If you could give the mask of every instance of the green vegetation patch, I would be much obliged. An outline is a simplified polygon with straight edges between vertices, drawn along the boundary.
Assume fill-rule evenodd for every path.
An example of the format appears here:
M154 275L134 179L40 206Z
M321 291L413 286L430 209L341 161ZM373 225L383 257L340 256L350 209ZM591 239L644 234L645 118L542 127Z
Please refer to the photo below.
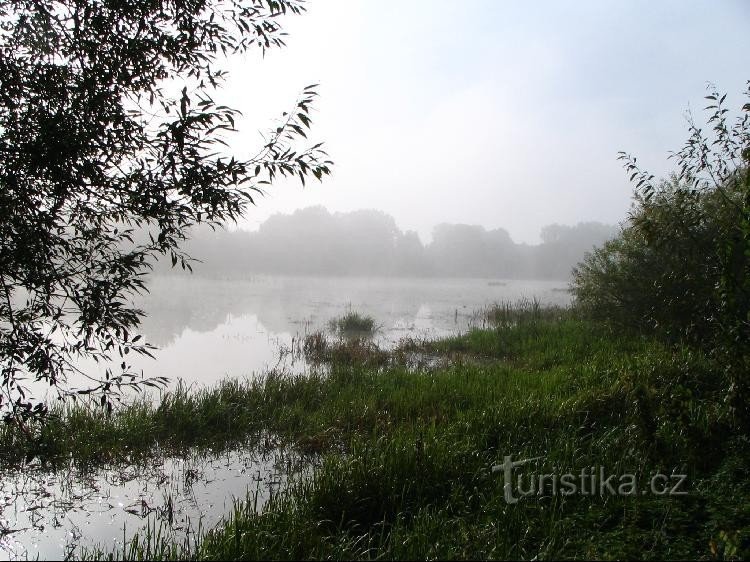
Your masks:
M379 367L353 361L330 361L327 372L300 376L269 375L258 381L227 381L213 390L192 393L180 389L155 408L140 403L103 420L78 409L69 410L41 435L48 455L89 459L122 454L158 441L176 447L243 439L266 432L318 458L314 472L276 496L257 514L251 503L238 503L227 523L184 545L142 538L115 556L127 558L279 559L316 558L701 558L741 556L747 552L750 523L750 489L744 468L750 459L747 437L733 430L722 401L723 375L710 358L690 349L671 347L643 336L616 334L596 323L565 313L510 323L435 342L418 344L452 360L437 368L415 370L395 361ZM507 454L519 459L541 457L532 468L541 474L556 471L578 473L583 467L604 466L610 474L634 473L642 480L657 472L687 474L684 497L536 494L511 505L505 500L502 475L491 471Z
M329 323L331 330L335 333L343 337L350 336L368 336L374 334L376 327L374 319L370 316L364 315L353 311L349 311L341 317L332 319Z

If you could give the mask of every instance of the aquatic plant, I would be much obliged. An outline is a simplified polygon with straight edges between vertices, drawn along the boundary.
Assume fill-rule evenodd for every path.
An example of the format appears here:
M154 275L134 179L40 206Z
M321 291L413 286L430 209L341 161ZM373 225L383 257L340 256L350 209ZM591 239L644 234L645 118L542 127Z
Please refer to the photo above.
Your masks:
M375 321L371 316L363 315L353 311L350 311L340 317L332 319L329 323L331 330L341 336L356 336L371 335L376 331Z

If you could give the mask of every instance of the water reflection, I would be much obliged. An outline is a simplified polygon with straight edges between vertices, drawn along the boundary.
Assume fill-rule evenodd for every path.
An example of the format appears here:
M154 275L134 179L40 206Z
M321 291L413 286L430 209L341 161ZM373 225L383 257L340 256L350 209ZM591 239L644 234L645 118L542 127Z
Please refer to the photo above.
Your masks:
M151 293L137 304L148 312L142 327L147 340L159 347L156 361L141 359L135 364L149 375L165 376L173 380L180 378L190 384L212 384L225 377L242 377L264 372L272 367L302 373L308 366L302 361L292 361L290 356L279 357L279 347L291 347L294 340L316 329L325 329L329 320L351 310L372 316L381 328L378 332L378 343L389 347L403 337L435 337L467 330L478 309L496 302L538 297L542 303L565 305L571 302L564 283L547 281L504 281L480 279L398 279L298 277L259 277L241 281L220 281L182 276L154 278L150 285Z
M217 524L231 510L234 501L249 498L259 510L272 494L292 476L303 470L302 459L288 451L275 450L271 452L238 450L215 454L190 454L183 457L165 457L135 465L110 466L89 472L73 465L51 473L33 465L21 471L7 471L0 474L0 559L64 559L84 548L100 547L109 552L118 550L138 532L144 533L147 528L158 529L166 537L172 537L181 544Z

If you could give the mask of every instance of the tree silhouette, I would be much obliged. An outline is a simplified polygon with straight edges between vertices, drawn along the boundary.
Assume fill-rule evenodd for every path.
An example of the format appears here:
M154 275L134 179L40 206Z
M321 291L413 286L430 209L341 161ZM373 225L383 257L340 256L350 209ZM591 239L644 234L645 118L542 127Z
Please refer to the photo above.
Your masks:
M34 379L50 385L58 399L92 394L108 410L126 386L138 389L165 381L139 377L126 362L128 353L151 354L152 348L135 333L143 313L132 305L132 296L145 290L144 278L159 255L170 257L172 265L190 269L191 258L180 249L188 228L200 222L215 226L242 216L262 188L280 175L323 178L331 165L319 144L298 149L310 125L310 109L316 95L315 85L305 88L292 108L266 136L255 156L239 157L229 154L226 136L233 131L238 111L214 103L212 95L228 74L222 66L230 55L256 47L261 51L285 45L280 17L304 12L303 0L13 0L0 4L0 365L2 372L0 406L4 418L28 432L28 421L43 418L48 410L41 397L29 395L25 380ZM73 388L70 375L79 370L81 357L106 362L102 377L89 378L82 388ZM118 368L109 364L117 356Z

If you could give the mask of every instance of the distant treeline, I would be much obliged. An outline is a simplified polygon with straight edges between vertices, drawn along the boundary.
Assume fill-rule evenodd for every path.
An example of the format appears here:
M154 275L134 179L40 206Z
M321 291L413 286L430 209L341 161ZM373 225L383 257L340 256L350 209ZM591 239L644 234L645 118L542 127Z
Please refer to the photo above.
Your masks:
M273 215L256 232L198 229L184 248L189 254L203 262L194 268L198 275L225 277L240 277L252 274L369 275L376 276L428 276L557 279L568 279L572 268L590 251L616 235L619 228L595 222L580 223L575 226L550 225L542 228L540 245L516 244L505 229L486 230L483 226L458 224L440 224L434 228L432 242L424 246L416 232L399 230L393 217L379 211L363 210L346 213L331 213L321 207L311 207L286 215ZM158 270L166 269L168 265L160 264Z

